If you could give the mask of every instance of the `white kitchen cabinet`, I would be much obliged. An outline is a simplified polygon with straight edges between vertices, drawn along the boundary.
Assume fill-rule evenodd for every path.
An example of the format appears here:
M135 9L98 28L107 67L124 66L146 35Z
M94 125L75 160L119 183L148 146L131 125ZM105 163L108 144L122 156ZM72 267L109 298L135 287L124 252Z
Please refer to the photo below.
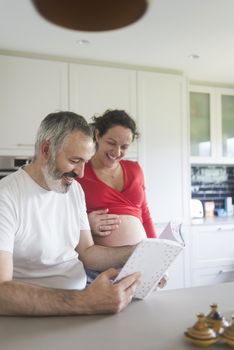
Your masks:
M213 267L214 268L206 268L196 269L192 270L192 285L195 286L212 285L221 283L230 282L234 281L234 263L233 265Z
M189 217L189 169L188 132L186 106L186 82L182 76L178 75L161 74L154 72L141 72L138 72L138 115L141 134L139 145L139 158L144 170L147 196L151 214L154 222L180 221L183 222Z
M129 113L132 118L137 119L136 110L136 71L126 69L100 66L77 64L69 64L69 79L70 85L69 97L70 95L69 104L70 110L82 115L90 122L93 115L103 114L108 109L122 109ZM135 141L131 146L128 152L129 158L137 159L137 142Z
M234 89L191 85L190 88L190 129L191 151L191 162L201 164L214 163L218 164L219 163L233 164L234 158Z
M130 70L119 68L106 67L90 65L76 64L69 64L69 71L70 93L70 99L69 101L71 110L84 116L89 121L94 114L103 114L106 109L125 109L134 118L136 118L136 73L134 70Z
M32 155L36 132L42 119L49 113L61 110L67 110L68 106L67 65L66 63L44 60L1 55L0 58L0 122L0 155L13 155L28 156Z
M214 284L222 282L234 281L234 224L223 224L221 225L210 225L192 226L190 233L190 255L191 277L191 285L194 286L209 284Z

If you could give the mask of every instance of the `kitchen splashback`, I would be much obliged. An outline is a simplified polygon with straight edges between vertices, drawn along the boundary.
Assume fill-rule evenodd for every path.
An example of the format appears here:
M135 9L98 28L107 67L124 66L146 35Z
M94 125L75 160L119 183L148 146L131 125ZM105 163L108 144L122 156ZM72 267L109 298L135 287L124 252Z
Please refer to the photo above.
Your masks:
M234 166L226 165L193 165L191 168L191 194L192 198L201 200L203 204L207 201L214 201L216 209L225 207L225 197L231 197L234 202Z

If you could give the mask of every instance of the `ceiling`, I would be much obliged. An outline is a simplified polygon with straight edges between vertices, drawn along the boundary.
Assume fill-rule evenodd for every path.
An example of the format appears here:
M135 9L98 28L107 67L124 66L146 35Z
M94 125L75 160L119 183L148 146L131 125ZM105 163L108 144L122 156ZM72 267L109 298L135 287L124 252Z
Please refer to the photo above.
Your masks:
M146 14L137 22L125 28L109 31L96 33L76 31L62 28L52 24L41 18L34 8L30 0L0 0L0 51L16 51L82 59L111 62L137 66L147 66L162 69L180 71L192 80L230 84L234 85L234 0L151 0ZM80 44L79 40L87 40L91 44ZM198 55L200 58L191 58L190 55Z

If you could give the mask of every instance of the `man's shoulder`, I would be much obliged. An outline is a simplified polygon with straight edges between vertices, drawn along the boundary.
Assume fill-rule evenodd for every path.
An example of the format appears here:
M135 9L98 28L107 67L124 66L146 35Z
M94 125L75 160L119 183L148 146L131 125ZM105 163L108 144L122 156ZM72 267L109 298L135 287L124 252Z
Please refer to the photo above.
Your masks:
M19 182L23 175L21 170L18 170L6 176L0 180L0 190L2 191L10 189L14 187L17 182Z
M74 180L68 192L68 193L73 194L76 196L79 196L77 197L82 198L84 196L84 192L81 185L78 181Z

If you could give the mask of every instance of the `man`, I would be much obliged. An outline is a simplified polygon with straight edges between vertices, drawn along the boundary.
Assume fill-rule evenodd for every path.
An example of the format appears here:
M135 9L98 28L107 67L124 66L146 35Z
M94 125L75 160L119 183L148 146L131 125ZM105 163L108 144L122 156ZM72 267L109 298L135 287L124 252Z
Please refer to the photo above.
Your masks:
M59 112L48 115L42 122L38 132L35 147L35 154L31 163L0 181L0 315L65 315L107 313L119 312L130 303L139 282L139 274L132 274L115 285L112 281L134 248L130 247L110 248L94 245L89 227L83 191L74 178L83 176L85 163L91 158L94 149L91 130L83 117L71 112ZM86 276L83 265L87 268L105 272L101 273L91 285L86 288Z

